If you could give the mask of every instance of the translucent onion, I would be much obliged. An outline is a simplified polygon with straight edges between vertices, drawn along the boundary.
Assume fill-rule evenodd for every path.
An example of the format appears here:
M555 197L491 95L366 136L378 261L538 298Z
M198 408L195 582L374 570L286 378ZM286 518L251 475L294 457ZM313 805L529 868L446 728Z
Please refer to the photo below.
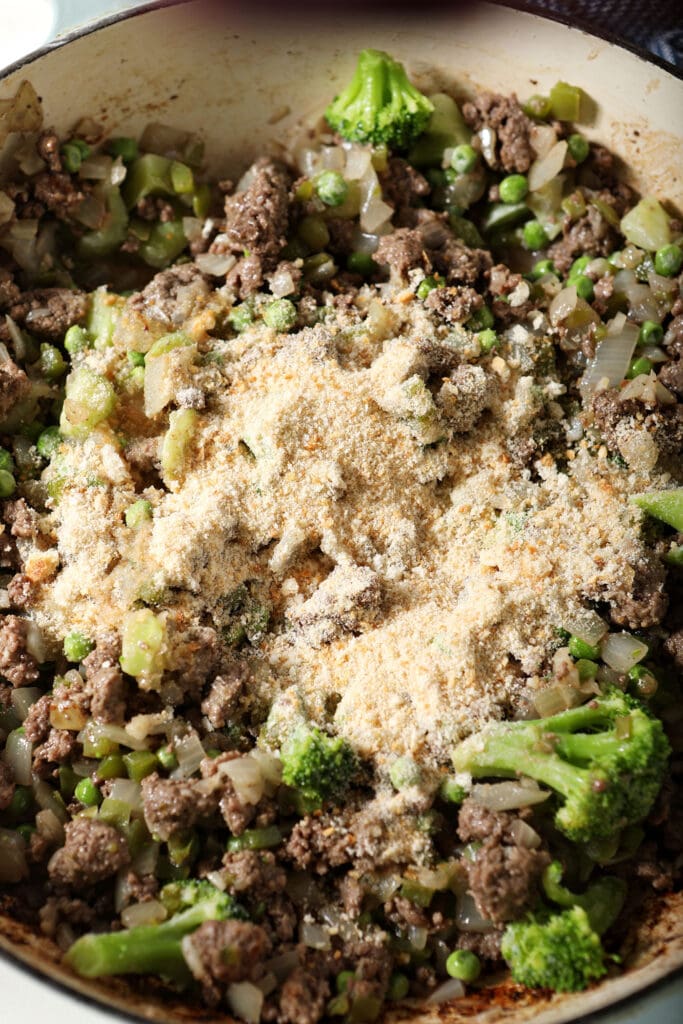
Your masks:
M113 799L121 801L130 807L132 811L142 811L142 800L140 784L130 779L117 778L111 782L108 796Z
M558 175L563 167L567 150L567 143L564 139L555 143L545 156L536 160L530 167L528 175L528 187L532 193L542 188Z
M218 277L225 276L228 272L235 264L237 260L236 256L230 253L222 254L208 252L195 255L195 262L198 268L203 272L212 276Z
M202 237L203 229L203 222L200 218L192 217L183 217L182 222L183 232L188 242L193 242L197 241Z
M31 770L32 764L32 743L26 736L17 731L12 731L7 738L5 749L5 760L12 771L15 780L18 785L26 786L31 784L32 778Z
M36 687L21 687L23 688L14 689L11 694L11 702L17 716L22 723L24 721L30 708L42 695L42 691Z
M300 941L305 945L310 948L321 950L328 950L331 946L331 941L329 933L326 929L315 923L304 920L300 926Z
M542 840L539 834L526 822L519 818L515 818L509 827L509 831L515 843L516 844L527 849L536 849L541 846Z
M249 1024L259 1024L264 998L264 994L257 986L249 982L240 982L229 985L226 995L228 1004L235 1015ZM183 952L186 946L183 942Z
M126 729L130 735L140 740L144 740L148 735L157 735L165 733L173 718L173 712L169 709L165 709L164 711L151 714L142 714L134 716L127 724Z
M87 739L94 747L99 739L107 739L113 742L121 744L133 750L143 750L148 748L147 741L138 739L130 733L123 727L112 724L95 722L91 720L79 734L77 738L82 743Z
M369 149L359 146L351 146L346 154L345 177L349 180L361 180L371 166L371 153Z
M433 991L425 1001L427 1005L436 1005L460 998L465 995L465 987L462 981L455 978L451 978L440 985Z
M494 926L492 922L483 917L476 905L472 895L468 890L458 896L456 909L455 922L458 928L462 931L472 933L485 933L493 930Z
M369 232L376 232L389 223L394 212L393 208L383 201L380 195L372 195L361 209L360 221L360 225L363 230Z
M227 888L227 883L223 874L219 871L211 871L206 874L206 879L219 890L224 892Z
M578 672L575 685L556 683L546 687L534 695L534 706L540 718L548 718L563 711L576 706L582 702L582 698L578 683Z
M262 797L264 792L263 777L260 766L255 759L247 756L227 761L219 766L219 773L230 778L238 798L242 803L256 805Z
M37 813L35 818L37 830L42 837L55 846L59 846L63 845L65 837L64 824L51 809L45 808Z
M39 626L31 620L25 620L26 624L26 649L41 665L49 659L50 652L47 643Z
M630 381L619 393L619 401L625 401L632 399L639 400L651 406L658 405L669 405L676 404L676 398L658 379L653 372L641 374Z
M425 949L428 936L428 931L425 927L413 925L409 925L406 934L409 943L412 949L419 952Z
M131 886L128 880L129 876L128 868L124 868L118 872L115 883L114 900L115 911L120 914L124 908L129 904L131 893Z
M580 609L576 612L571 614L562 624L563 628L572 635L576 636L591 646L596 646L608 630L607 624L593 609Z
M273 274L269 280L271 293L276 298L285 297L293 293L296 289L290 270L284 269Z
M339 146L321 146L319 153L319 159L323 168L327 170L334 170L339 172L343 172L345 164L346 155L343 149Z
M254 748L249 755L259 766L265 785L267 795L272 795L272 791L280 785L282 777L282 763L280 758L264 750L258 748Z
M625 632L608 635L601 644L600 652L602 660L611 668L619 673L626 673L647 656L648 648L639 638Z
M78 171L80 177L87 180L111 181L112 167L113 162L112 157L105 154L97 154L83 160Z
M0 191L0 225L4 224L10 221L14 213L15 207L14 201L3 191Z
M150 842L144 844L131 861L131 869L139 876L151 875L155 874L159 855L159 844L155 842Z
M166 909L162 903L156 900L152 900L144 902L134 903L122 910L121 915L121 922L125 928L132 928L140 926L158 924L164 921L168 917Z
M546 156L557 142L557 136L553 127L545 124L536 124L531 127L529 134L530 143L537 157L542 158Z
M578 296L576 288L573 284L562 289L553 299L548 310L548 317L551 323L555 326L561 322L576 308Z
M605 387L614 387L625 378L638 338L638 325L624 321L619 331L611 332L608 327L608 333L598 346L594 359L589 363L581 381L580 387L584 398Z
M62 800L47 782L41 779L35 774L33 774L31 780L32 787L35 801L41 809L52 811L61 823L66 823L68 816L66 809Z
M16 884L28 876L28 866L26 860L26 849L24 840L21 835L11 829L0 828L0 883Z
M198 736L194 731L175 740L174 749L178 762L178 766L171 774L171 778L188 778L197 771L201 762L206 756L204 749Z
M104 202L96 195L90 193L84 197L74 212L74 217L78 222L91 229L96 230L100 228L104 222L106 214L106 208Z
M475 802L491 811L500 811L520 808L540 803L548 799L550 792L541 789L534 780L522 778L518 780L512 780L491 784L483 783L474 785L470 795Z
M495 150L497 138L495 130L488 127L484 127L478 132L478 136L481 146L481 151L487 163L492 167L496 161L496 155Z

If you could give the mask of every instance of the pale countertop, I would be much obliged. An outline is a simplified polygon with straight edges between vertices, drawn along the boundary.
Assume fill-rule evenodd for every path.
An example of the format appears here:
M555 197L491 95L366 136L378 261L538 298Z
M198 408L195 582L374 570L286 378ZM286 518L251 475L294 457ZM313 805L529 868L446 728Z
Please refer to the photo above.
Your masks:
M0 67L9 64L54 38L92 20L140 5L144 0L0 0L2 31L0 35ZM40 982L33 974L23 971L0 954L0 1020L20 1024L41 1024L49 1019L50 1024L112 1024L117 1017L63 993L57 987ZM676 982L659 986L646 996L631 999L608 1013L594 1018L602 1024L680 1024L683 1020L683 977Z

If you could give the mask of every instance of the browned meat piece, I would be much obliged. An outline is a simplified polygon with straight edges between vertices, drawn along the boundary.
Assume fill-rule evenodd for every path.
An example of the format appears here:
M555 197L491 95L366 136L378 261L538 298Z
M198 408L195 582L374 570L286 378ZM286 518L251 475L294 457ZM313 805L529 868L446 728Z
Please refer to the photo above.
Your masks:
M607 590L592 595L594 599L607 600L610 604L610 617L615 624L631 629L645 629L660 623L666 613L668 606L668 597L665 590L666 580L666 570L662 563L654 556L648 554L637 564L633 566L633 581L618 580ZM591 597L592 592L585 595Z
M384 1001L392 972L393 960L391 953L383 944L366 940L348 943L344 951L353 966L354 977L350 980L347 990L352 1001L371 998L380 1002Z
M216 811L218 800L217 794L203 782L178 779L162 779L156 772L142 780L142 790L144 817L149 830L164 841L180 829L189 828L198 822L210 818Z
M330 641L343 632L359 632L377 620L382 600L381 582L379 576L367 567L338 565L317 589L292 615L292 621L295 626L304 631L311 646L319 646Z
M51 131L47 131L42 133L37 143L37 150L39 155L48 165L49 170L53 172L62 172L62 165L59 138L55 132Z
M90 903L82 899L63 896L56 897L50 896L39 912L41 932L54 939L58 925L63 921L82 929L91 929L97 918L97 911Z
M449 421L449 425L455 433L466 433L473 429L483 413L485 409L489 408L496 393L496 378L479 366L464 364L457 367L444 382L438 394L438 404Z
M627 432L645 429L653 438L661 455L675 455L683 450L683 404L665 405L652 404L634 399L622 400L616 387L597 394L593 400L593 410L596 424L609 448L613 451L620 451L620 443Z
M24 539L35 538L37 528L36 513L29 507L24 499L6 500L3 505L1 514L4 521L10 528L12 536Z
M606 256L617 248L621 237L617 229L606 220L597 208L589 202L586 213L573 222L567 218L563 227L563 237L552 243L548 250L548 257L552 260L559 271L566 273L577 256L587 254L594 256ZM604 191L598 194L597 198L618 212L619 204L612 193Z
M326 222L330 238L329 242L326 248L331 254L338 256L345 256L351 253L354 248L354 223L351 219L335 218L330 218Z
M272 852L258 852L245 850L234 853L227 853L223 858L223 869L222 874L225 879L227 890L234 895L247 891L250 897L258 900L270 898L271 894L282 891L286 885L287 876L284 868L277 863Z
M659 380L666 388L683 399L683 357L663 365L659 373Z
M680 312L671 320L663 339L662 345L672 357L683 357L683 316Z
M78 745L76 738L76 734L67 730L52 728L46 741L34 751L33 764L33 770L41 777L52 774L53 765L65 763L71 759Z
M247 298L259 290L263 283L263 268L260 258L255 256L248 256L239 260L226 276L226 287L243 299Z
M406 228L400 228L392 233L382 236L372 259L380 265L386 265L401 278L406 279L409 271L418 268L424 270L430 270L429 260L424 248L422 237L418 230Z
M683 672L683 630L677 630L668 637L664 644L664 648L668 655L671 657L678 668Z
M74 214L85 197L85 193L68 174L44 172L34 179L33 188L35 200L61 220L67 220Z
M452 325L465 322L475 310L479 309L483 304L483 297L472 288L467 286L451 287L435 288L428 295L425 301L425 305L447 323Z
M62 886L79 888L91 885L110 877L131 861L125 838L114 828L97 820L79 817L65 824L66 839L65 845L54 853L48 865L48 873L53 883Z
M463 842L481 841L474 861L467 863L469 888L481 914L492 922L502 922L515 919L537 899L539 882L544 869L550 861L549 853L542 849L531 850L517 844L511 831L511 826L516 816L508 812L491 812L469 798L464 801L459 813L458 834Z
M14 795L15 785L13 773L11 767L0 760L0 812L8 808Z
M172 329L177 329L198 309L209 294L210 288L208 279L193 263L185 263L163 271L155 276L143 290L132 298L129 304L132 309L142 314L145 318Z
M595 282L594 291L594 299L592 305L598 314L602 317L608 312L610 301L614 293L614 278L609 274L607 274Z
M18 300L21 291L14 281L12 274L8 269L0 266L0 309L5 310L11 305Z
M332 868L351 862L351 848L353 844L353 837L349 832L345 824L329 816L314 817L306 816L295 825L285 846L286 856L301 870L311 870L318 874L325 874Z
M109 668L118 665L121 652L121 643L119 637L114 634L107 634L100 639L91 653L86 656L82 663L88 681L103 668Z
M198 694L202 687L215 674L219 653L218 636L216 630L210 627L193 627L181 636L175 638L173 657L173 670L168 675L169 679L174 679L186 694Z
M486 250L470 248L450 234L443 245L438 248L428 247L428 253L434 269L442 275L448 284L467 284L472 285L490 269L492 264L492 258Z
M407 926L428 927L430 923L429 917L425 910L405 897L395 896L384 904L384 915L401 929Z
M228 986L235 982L258 978L263 972L263 960L270 953L271 943L264 929L252 923L234 920L207 921L184 940L183 946L188 964L195 979L201 983L204 997L209 1005L217 1005Z
M243 663L236 662L214 680L207 695L202 702L201 707L202 712L207 718L214 729L222 729L234 714L249 674L247 667Z
M473 102L464 104L462 110L465 120L476 132L485 127L493 129L496 134L496 158L493 164L494 169L522 173L527 172L535 156L530 141L530 133L533 123L524 113L514 95L507 97L483 92Z
M471 951L481 958L495 962L501 960L500 948L502 937L502 929L495 929L482 933L459 933L456 943L457 948Z
M22 609L28 607L32 599L36 586L24 573L17 573L9 583L7 587L8 596L12 607L18 609Z
M18 403L27 397L31 389L29 379L22 369L11 359L2 359L0 363L0 421L6 418ZM0 341L5 337L0 331ZM1 324L5 324L4 317Z
M295 936L299 919L299 915L294 905L287 895L283 893L275 893L268 896L266 904L266 915L262 923L271 936L274 942L290 942Z
M316 1024L323 1016L326 1003L330 994L330 986L323 970L314 965L297 967L283 984L280 995L280 1007L279 1024Z
M127 686L121 671L115 664L109 667L104 666L94 673L90 672L88 678L88 690L91 696L91 713L97 722L123 724L125 718Z
M0 522L0 569L16 571L20 565L20 559L16 544L4 525Z
M9 314L17 323L25 327L30 333L53 340L61 340L68 329L73 325L82 322L85 318L87 310L87 297L85 293L64 288L42 288L22 293L17 302L10 307Z
M429 183L423 175L402 158L393 156L389 158L386 169L379 174L380 182L384 199L394 207L395 213L393 219L394 224L401 226L413 226L415 220L414 209L431 191Z
M50 711L52 700L51 695L46 694L32 705L23 724L26 736L34 744L40 744L47 740L50 730Z
M262 158L254 165L255 177L251 184L243 191L227 197L225 201L226 224L224 233L212 247L212 251L228 251L240 256L247 254L237 265L237 274L230 279L236 283L238 277L240 295L245 298L259 287L265 274L273 270L277 263L279 254L286 243L286 236L289 223L289 191L292 181L292 175L283 163ZM247 267L241 266L248 261L254 261Z
M253 820L256 814L256 808L252 805L243 803L238 797L230 780L225 778L223 784L219 804L220 813L233 835L237 836L241 835Z
M147 902L153 900L157 895L159 888L159 882L154 875L149 874L140 876L134 872L129 872L126 878L126 884L129 896L130 902Z
M355 918L359 916L362 910L365 893L363 888L357 878L350 874L343 876L339 883L339 891L341 902L345 911L350 917Z
M0 675L5 677L14 687L28 686L37 681L39 677L39 668L36 660L27 648L28 629L26 620L13 615L8 615L0 620Z
M489 281L488 287L492 295L497 297L507 295L515 289L522 280L522 275L511 271L509 268L502 264L495 264L490 270L488 275Z

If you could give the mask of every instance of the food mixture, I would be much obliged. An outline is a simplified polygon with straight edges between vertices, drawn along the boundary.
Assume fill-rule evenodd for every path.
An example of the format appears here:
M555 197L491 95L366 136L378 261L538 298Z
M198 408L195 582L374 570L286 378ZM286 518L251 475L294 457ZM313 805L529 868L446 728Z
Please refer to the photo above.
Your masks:
M250 1022L373 1021L389 1002L439 1003L459 997L506 964L519 984L573 992L614 971L632 915L681 881L680 799L683 519L683 226L656 197L639 197L617 178L612 154L580 133L583 92L560 81L546 97L422 95L389 56L368 49L349 85L286 151L260 157L238 182L209 180L202 168L202 142L190 133L151 123L140 138L108 137L87 117L63 140L43 125L40 103L28 81L0 111L0 877L0 907L52 937L74 971L87 976L155 974L171 988Z

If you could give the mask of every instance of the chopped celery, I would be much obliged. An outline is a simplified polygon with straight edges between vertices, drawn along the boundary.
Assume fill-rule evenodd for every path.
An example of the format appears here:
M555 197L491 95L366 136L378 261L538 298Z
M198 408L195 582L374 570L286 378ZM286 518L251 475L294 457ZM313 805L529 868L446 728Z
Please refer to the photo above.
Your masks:
M125 301L123 297L108 291L105 285L90 293L88 312L86 320L86 330L96 349L101 350L111 345L115 326Z
M178 161L172 161L170 168L170 178L173 190L178 195L188 194L194 192L194 176L190 167Z
M486 233L512 226L531 216L531 211L525 202L511 203L494 203L489 208L482 223L482 230Z
M279 845L282 841L282 833L276 825L264 826L266 827L245 830L241 835L232 837L228 840L227 847L228 852L237 852L241 850L258 850L265 849Z
M472 133L465 123L459 108L454 99L445 93L437 93L429 97L434 108L425 131L415 144L409 154L409 162L417 167L440 166L445 149L468 144Z
M81 439L87 436L97 424L106 419L114 410L116 403L116 395L110 382L104 377L96 373L87 367L81 367L71 372L66 381L66 396L60 420L60 431L64 436Z
M181 219L164 222L158 222L153 225L148 239L140 244L138 252L142 259L149 265L158 269L162 269L174 261L187 244L187 240L183 228Z
M671 234L668 215L657 199L648 195L622 217L620 224L621 231L628 241L640 248L652 252L657 250L671 242Z
M129 613L124 617L122 635L122 651L120 662L123 671L136 678L143 689L157 689L160 682L164 666L164 655L166 644L166 628L164 619L146 607Z
M135 160L129 167L123 191L126 206L131 210L142 199L148 195L165 195L172 196L174 192L173 184L171 178L171 168L173 161L165 157L151 153L147 153Z
M128 225L128 216L125 203L122 198L118 186L107 186L104 191L104 199L107 211L104 223L100 228L85 233L78 242L78 253L80 257L87 260L109 254L119 247L126 237Z
M154 343L146 354L146 358L149 359L163 355L177 348L192 345L191 339L184 333L179 331L164 335L158 339Z
M582 98L583 94L580 88L559 80L550 91L550 106L552 115L560 121L577 121L581 119Z
M197 420L197 412L192 409L179 409L170 413L168 430L164 436L161 449L161 466L164 476L172 479L178 476L184 461L186 451L195 431Z
M683 487L673 489L634 495L630 498L630 502L637 505L649 514L673 527L679 531L683 531Z
M129 778L135 782L139 782L145 777L157 769L158 763L156 755L150 751L141 750L139 751L133 751L124 755L122 759L124 764Z
M208 215L211 205L211 189L208 184L203 183L198 185L192 197L192 209L195 216L202 219Z
M103 801L100 807L98 817L100 820L119 829L126 825L130 819L131 811L131 807L127 802L110 797L106 797Z

